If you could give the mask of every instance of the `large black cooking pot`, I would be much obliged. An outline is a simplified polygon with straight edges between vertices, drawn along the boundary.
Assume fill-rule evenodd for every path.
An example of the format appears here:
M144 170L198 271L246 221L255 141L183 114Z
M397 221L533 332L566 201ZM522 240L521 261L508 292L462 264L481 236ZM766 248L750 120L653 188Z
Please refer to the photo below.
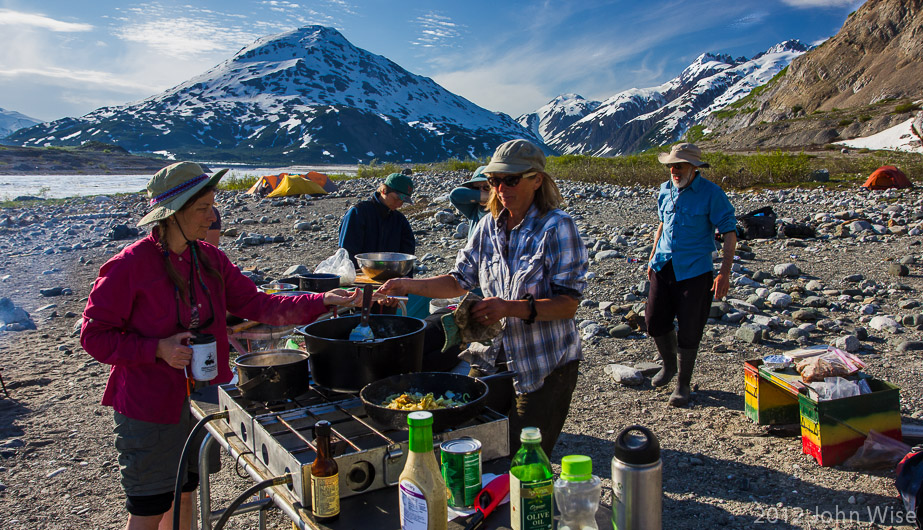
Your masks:
M309 390L309 370L308 355L298 350L279 349L252 353L238 357L235 361L239 380L237 386L244 398L255 401L266 402L278 401L293 398L305 393Z
M298 285L300 291L308 291L317 293L326 292L338 288L340 284L340 278L337 274L317 273L307 273L301 275L285 278L279 281L286 283L292 283Z
M319 385L336 391L357 392L369 383L393 375L420 371L422 367L425 322L417 318L393 315L370 315L369 324L376 339L367 341L352 341L348 339L351 331L359 325L360 315L355 315L319 321L297 328L296 332L305 337L305 347L309 355L310 368L314 382Z
M433 372L410 373L392 376L369 384L361 390L360 395L368 417L381 426L393 429L408 430L407 417L410 411L391 409L384 406L384 402L392 395L408 392L432 393L437 398L445 395L446 391L452 391L455 395L455 399L466 398L466 403L460 406L431 410L433 417L433 432L440 432L456 427L477 416L485 407L489 389L486 381L513 377L516 373L507 371L480 378L475 378L453 373Z

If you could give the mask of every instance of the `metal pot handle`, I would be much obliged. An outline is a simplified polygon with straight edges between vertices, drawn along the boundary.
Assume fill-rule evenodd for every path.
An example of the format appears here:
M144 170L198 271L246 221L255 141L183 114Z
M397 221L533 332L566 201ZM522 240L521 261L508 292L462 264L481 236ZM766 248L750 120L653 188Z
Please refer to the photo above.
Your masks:
M241 392L246 393L264 382L268 381L272 383L278 383L280 379L279 375L274 366L269 366L258 375L258 376L243 383L238 383L238 387Z

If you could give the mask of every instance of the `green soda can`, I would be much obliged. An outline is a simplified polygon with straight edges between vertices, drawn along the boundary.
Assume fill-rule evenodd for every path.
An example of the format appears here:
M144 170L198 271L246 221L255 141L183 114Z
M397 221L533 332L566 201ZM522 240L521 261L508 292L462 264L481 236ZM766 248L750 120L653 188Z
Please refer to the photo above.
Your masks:
M481 444L478 440L467 437L446 441L441 444L441 470L448 492L448 506L461 509L469 509L474 507L475 499L482 488L481 459Z

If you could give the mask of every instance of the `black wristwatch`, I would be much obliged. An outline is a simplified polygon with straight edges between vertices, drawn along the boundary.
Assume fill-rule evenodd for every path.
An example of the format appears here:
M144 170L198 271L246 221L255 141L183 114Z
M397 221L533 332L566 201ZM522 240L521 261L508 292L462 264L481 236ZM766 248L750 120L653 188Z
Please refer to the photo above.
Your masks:
M526 293L521 299L529 302L530 314L528 318L524 320L525 323L530 325L534 323L537 316L537 310L534 296L530 293Z

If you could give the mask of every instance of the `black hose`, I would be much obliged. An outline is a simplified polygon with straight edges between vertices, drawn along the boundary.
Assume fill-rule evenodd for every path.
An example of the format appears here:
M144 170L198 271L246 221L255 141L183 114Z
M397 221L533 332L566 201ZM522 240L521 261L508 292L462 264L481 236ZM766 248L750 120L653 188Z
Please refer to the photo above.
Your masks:
M174 490L173 509L173 519L172 526L173 530L179 530L180 526L181 498L182 479L185 475L184 471L190 450L192 448L194 439L204 426L209 422L216 419L228 419L228 412L224 411L207 415L200 420L194 427L190 433L186 441L179 461Z
M292 484L292 475L288 474L280 477L276 477L262 481L249 488L233 500L222 514L214 526L214 530L221 530L237 508L249 497L255 494L259 491L267 487Z

